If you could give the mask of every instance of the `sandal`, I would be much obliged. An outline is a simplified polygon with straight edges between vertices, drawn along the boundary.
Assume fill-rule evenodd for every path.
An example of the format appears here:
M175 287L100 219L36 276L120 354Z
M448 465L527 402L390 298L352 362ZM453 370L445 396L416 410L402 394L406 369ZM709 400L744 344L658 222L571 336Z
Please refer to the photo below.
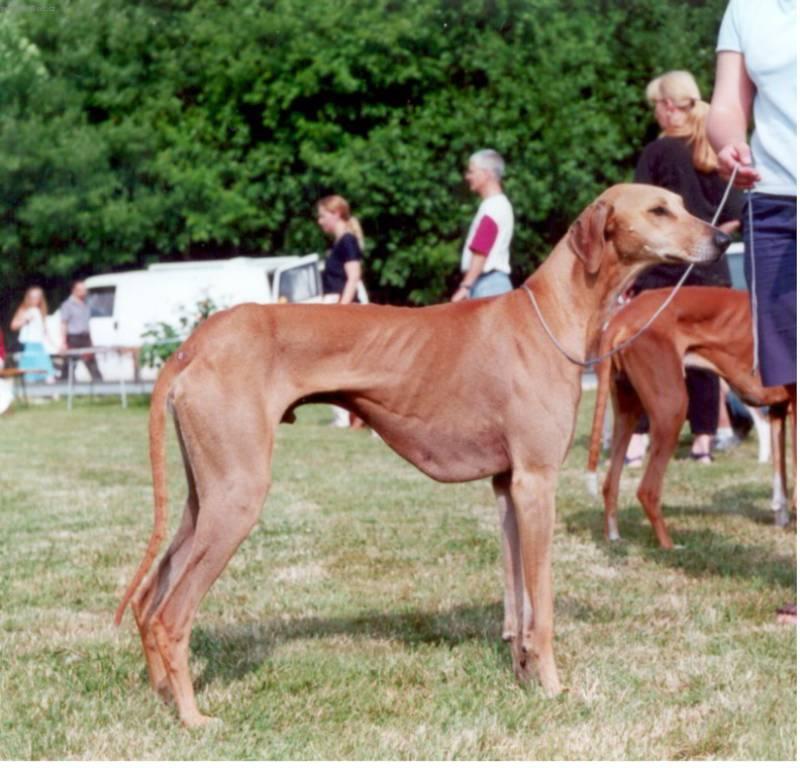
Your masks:
M704 465L711 464L713 460L713 456L708 452L696 452L692 451L689 455L692 460L699 463Z
M789 603L777 609L776 613L777 615L777 622L780 624L787 624L796 625L797 617L796 615L797 611L797 605Z

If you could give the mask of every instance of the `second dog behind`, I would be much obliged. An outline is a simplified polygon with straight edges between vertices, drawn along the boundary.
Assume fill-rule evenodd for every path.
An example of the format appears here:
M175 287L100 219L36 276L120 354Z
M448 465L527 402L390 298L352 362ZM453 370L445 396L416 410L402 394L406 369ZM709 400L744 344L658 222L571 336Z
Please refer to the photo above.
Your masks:
M668 307L645 332L626 348L597 366L598 385L587 469L592 479L597 470L604 413L609 393L614 407L614 421L610 463L603 487L606 536L611 540L618 539L617 501L626 448L640 415L644 412L649 416L651 441L649 455L637 494L661 547L670 548L674 545L663 520L661 501L666 467L675 450L686 415L688 399L684 382L684 366L689 365L707 368L720 375L748 405L770 405L774 475L773 507L777 525L788 524L784 424L790 394L785 387L762 387L759 376L751 371L753 352L749 299L746 292L714 287L685 287L680 289ZM630 338L654 315L672 288L645 291L619 310L610 321L601 338L599 349L601 355Z

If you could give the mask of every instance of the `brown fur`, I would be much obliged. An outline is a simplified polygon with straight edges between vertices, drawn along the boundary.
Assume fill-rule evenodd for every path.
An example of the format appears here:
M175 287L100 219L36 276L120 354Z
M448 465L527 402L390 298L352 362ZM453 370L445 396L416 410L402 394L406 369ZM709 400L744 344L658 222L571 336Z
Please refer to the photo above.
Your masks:
M642 411L649 415L651 442L649 455L637 494L661 547L671 548L673 544L662 516L661 501L666 466L674 452L686 414L688 401L684 379L684 361L713 370L725 379L733 390L750 406L769 405L774 446L773 455L776 476L781 478L784 507L775 513L785 516L786 468L783 441L777 442L791 394L786 387L763 388L759 375L752 372L753 349L749 300L745 292L713 287L685 287L680 289L668 307L644 333L622 351L597 366L598 385L587 469L594 474L597 468L606 402L610 392L614 410L614 424L610 463L603 487L606 536L612 540L618 538L617 505L619 486L627 446ZM644 292L622 308L611 320L600 341L598 351L602 354L624 342L645 325L673 289L665 288Z
M117 609L118 622L131 596L153 688L175 700L181 720L190 727L207 721L196 705L189 669L189 635L199 602L258 519L270 484L271 457L278 423L303 401L342 404L362 418L398 453L436 481L457 482L492 476L500 514L506 567L506 634L510 637L514 670L521 681L537 675L548 695L561 691L553 650L553 604L551 558L557 475L571 442L581 390L581 369L567 361L546 338L524 291L516 290L500 297L418 309L377 306L241 306L213 315L185 342L161 372L151 403L150 434L155 500L155 527L143 561ZM587 352L617 292L648 264L665 260L706 262L717 258L728 242L723 234L686 213L678 196L658 188L619 184L588 208L527 283L561 342L579 355ZM189 490L180 527L157 568L136 592L153 562L166 531L167 499L164 464L165 408L171 408L183 454Z

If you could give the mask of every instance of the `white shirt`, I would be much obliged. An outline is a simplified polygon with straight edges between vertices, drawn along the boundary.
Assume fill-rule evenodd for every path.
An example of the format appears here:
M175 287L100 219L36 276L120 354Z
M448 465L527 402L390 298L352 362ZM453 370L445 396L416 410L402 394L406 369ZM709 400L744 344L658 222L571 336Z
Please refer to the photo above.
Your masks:
M45 326L41 311L35 307L30 307L25 310L25 317L29 320L22 327L19 332L18 339L20 343L45 343Z
M730 0L721 24L716 52L733 51L743 54L747 73L755 88L753 108L755 128L751 140L754 162L763 179L755 185L756 191L769 194L797 196L796 151L796 0Z
M472 222L462 251L461 264L461 271L467 273L474 253L470 246L476 246L476 252L486 256L483 272L498 271L510 274L510 245L513 234L514 218L512 206L505 194L500 193L486 198L482 201ZM489 223L483 220L490 219Z

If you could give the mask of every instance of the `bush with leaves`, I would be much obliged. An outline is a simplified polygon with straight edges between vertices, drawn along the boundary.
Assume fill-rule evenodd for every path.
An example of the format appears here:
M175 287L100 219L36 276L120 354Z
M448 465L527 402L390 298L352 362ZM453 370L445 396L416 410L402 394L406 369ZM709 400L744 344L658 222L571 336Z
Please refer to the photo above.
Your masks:
M204 298L197 302L196 306L190 310L181 306L181 314L175 325L165 322L159 322L148 325L142 336L144 342L140 350L139 361L143 367L161 367L187 337L205 320L218 310L225 308L217 306L211 298Z
M507 190L518 219L511 253L517 278L533 269L582 207L607 185L630 178L637 155L655 129L642 91L650 78L672 67L691 69L709 94L717 30L726 0L379 0L368 2L332 0L210 0L128 3L123 0L71 0L44 14L28 2L10 0L0 18L0 296L4 304L34 278L64 294L67 277L144 264L153 260L256 253L310 252L325 246L312 214L315 200L333 191L347 196L363 223L367 239L367 278L372 296L384 301L426 303L447 296L447 282L456 276L460 244L475 206L461 179L465 162L473 150L492 145L508 162Z

